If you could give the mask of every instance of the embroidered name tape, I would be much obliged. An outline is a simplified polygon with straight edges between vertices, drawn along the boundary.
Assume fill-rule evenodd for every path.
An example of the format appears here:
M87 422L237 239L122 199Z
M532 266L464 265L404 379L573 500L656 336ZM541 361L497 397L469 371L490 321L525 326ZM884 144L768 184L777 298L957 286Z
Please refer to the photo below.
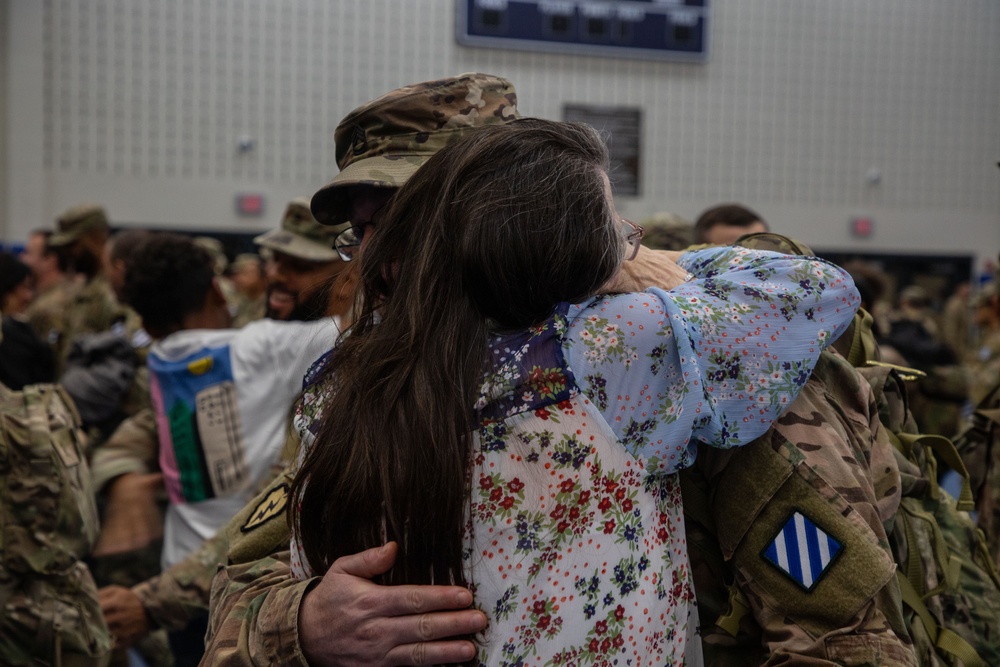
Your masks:
M811 520L800 512L795 510L771 542L765 548L761 555L785 574L806 591L811 591L828 571L830 567L843 548L842 544L819 527Z

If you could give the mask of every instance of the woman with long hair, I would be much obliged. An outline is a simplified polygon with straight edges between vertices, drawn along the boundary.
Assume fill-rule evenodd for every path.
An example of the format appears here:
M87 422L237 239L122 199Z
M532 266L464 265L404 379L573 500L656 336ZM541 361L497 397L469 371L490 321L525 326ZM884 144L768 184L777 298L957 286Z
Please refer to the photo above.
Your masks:
M679 262L692 278L676 289L600 295L637 251L642 229L618 216L609 192L606 151L597 133L585 125L524 119L478 130L437 153L399 191L363 235L358 317L300 403L297 419L305 456L293 488L293 572L300 578L321 575L339 557L395 540L400 556L380 583L456 583L469 587L490 625L477 639L481 664L701 664L676 470L692 464L698 442L725 448L747 443L763 433L799 391L821 351L849 324L859 299L847 274L822 260L723 247L685 254Z

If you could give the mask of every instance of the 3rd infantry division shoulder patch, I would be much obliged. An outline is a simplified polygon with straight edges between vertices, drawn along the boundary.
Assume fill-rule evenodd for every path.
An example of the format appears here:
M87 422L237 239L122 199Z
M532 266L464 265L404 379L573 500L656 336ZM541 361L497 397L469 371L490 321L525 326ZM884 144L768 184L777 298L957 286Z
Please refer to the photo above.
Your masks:
M810 519L798 511L794 511L776 535L760 554L806 591L811 592L826 573L843 549L843 545L819 527Z
M246 522L241 526L240 531L245 533L254 530L272 519L283 514L287 504L290 489L287 483L282 483L271 489L267 494L257 505L250 514Z

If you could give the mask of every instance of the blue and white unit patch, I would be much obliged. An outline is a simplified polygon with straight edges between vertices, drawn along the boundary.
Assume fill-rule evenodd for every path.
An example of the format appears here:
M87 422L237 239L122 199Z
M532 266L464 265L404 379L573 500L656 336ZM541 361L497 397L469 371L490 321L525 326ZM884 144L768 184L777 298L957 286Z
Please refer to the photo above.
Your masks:
M795 511L770 543L765 548L761 555L787 575L807 592L812 590L821 579L843 548L842 544L824 531L799 511Z

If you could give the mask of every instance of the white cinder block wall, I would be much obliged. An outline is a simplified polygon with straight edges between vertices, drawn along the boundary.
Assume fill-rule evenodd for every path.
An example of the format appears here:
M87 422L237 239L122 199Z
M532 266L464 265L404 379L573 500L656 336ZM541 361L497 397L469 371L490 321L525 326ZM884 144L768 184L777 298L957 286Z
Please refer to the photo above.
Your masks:
M1000 250L1000 4L992 0L712 0L709 62L689 64L553 55L461 47L454 42L454 0L6 0L0 11L4 70L0 82L0 238L15 242L68 206L83 200L104 203L114 221L130 224L254 231L275 225L287 199L314 191L336 172L331 139L338 120L359 104L399 85L472 70L502 74L516 83L522 113L560 119L564 102L639 107L643 110L642 195L618 201L621 212L635 218L663 209L692 218L712 203L737 199L760 211L778 229L824 248L977 255L981 264ZM263 218L246 220L234 214L234 194L247 191L264 193L269 208ZM873 216L876 235L864 241L850 237L847 221L858 213ZM242 155L236 148L243 134L255 141L255 149ZM881 171L881 183L871 186L864 177L871 167Z

